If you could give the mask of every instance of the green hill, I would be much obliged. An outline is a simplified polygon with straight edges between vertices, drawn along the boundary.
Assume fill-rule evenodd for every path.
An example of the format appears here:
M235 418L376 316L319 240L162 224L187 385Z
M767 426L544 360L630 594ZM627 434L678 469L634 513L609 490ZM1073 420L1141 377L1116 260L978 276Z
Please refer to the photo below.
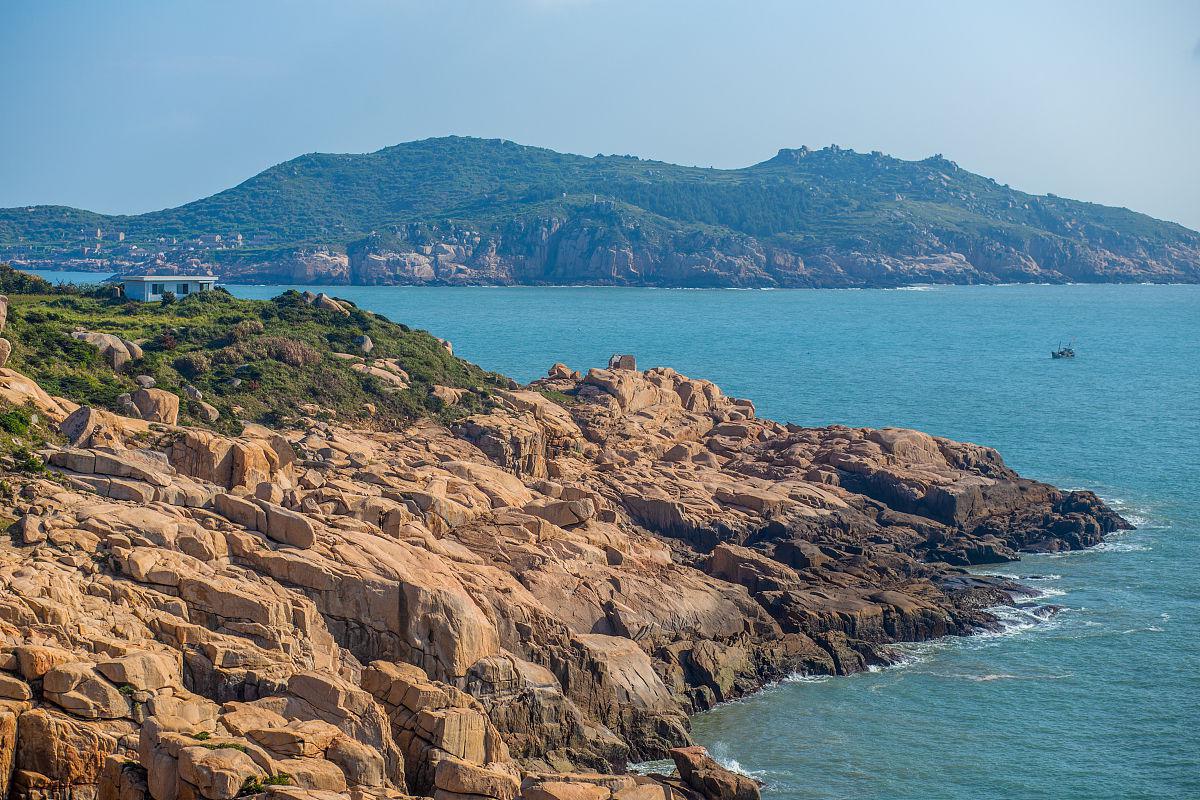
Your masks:
M183 420L233 432L240 430L240 420L285 425L299 414L330 415L364 429L401 427L415 419L432 416L447 421L488 408L494 390L513 386L509 379L455 357L440 339L339 300L325 306L290 290L269 301L236 299L223 289L195 294L171 302L145 303L114 297L111 286L59 287L0 263L0 293L9 297L5 336L13 348L6 366L30 377L49 392L78 402L124 413L122 397L138 389L137 376L150 376L156 387L178 395ZM137 344L137 350L128 361L115 362L95 345L72 335L80 330L108 334ZM453 404L442 401L438 386L461 391Z
M960 168L939 156L915 162L835 148L784 150L766 162L735 170L701 169L623 156L583 157L496 140L449 137L402 144L365 155L310 154L273 167L233 188L177 208L135 216L106 216L58 206L0 210L0 257L24 264L96 269L214 270L229 280L377 283L580 283L652 285L843 286L928 282L1067 281L1200 281L1200 233L1124 209L1020 192Z

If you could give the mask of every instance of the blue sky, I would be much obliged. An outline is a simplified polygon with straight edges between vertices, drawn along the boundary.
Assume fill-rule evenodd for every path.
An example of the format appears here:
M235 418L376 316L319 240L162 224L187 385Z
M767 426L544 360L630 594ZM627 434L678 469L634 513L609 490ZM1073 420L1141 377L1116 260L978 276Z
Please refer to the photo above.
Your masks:
M665 2L622 0L506 0L420 3L401 0L84 1L6 0L0 5L0 206L52 203L127 214L175 205L233 186L261 169L306 152L365 152L407 140L447 134L499 137L576 153L628 153L680 163L733 168L766 159L782 147L837 145L919 159L939 151L967 168L1020 188L1128 207L1200 229L1200 1L1182 0L1021 2Z

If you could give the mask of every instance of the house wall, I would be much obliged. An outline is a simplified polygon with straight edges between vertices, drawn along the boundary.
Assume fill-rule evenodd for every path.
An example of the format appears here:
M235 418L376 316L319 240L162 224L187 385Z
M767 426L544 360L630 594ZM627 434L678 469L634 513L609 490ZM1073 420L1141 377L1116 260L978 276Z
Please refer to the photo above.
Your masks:
M202 291L212 291L213 283L203 283L199 281L164 280L162 281L129 281L124 283L126 297L131 299L148 302L161 300L162 293L152 291L155 284L161 284L164 292L168 291L176 294L177 298ZM187 292L180 291L180 285L187 285Z

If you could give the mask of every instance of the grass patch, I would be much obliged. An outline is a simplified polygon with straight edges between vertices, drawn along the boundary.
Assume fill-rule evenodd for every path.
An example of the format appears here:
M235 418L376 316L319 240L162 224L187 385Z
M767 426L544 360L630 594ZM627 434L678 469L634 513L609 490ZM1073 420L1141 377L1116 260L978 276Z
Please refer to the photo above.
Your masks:
M270 775L260 780L253 777L248 777L244 782L236 797L246 797L262 793L270 786L287 786L292 785L293 781L292 777L287 773L282 772Z
M61 443L61 436L51 429L38 410L30 406L19 407L0 400L0 469L15 473L30 475L40 475L46 472L46 466L36 451L49 443ZM11 495L11 487L6 486L1 495Z
M298 416L298 406L309 403L333 410L338 421L391 430L419 417L431 416L447 421L484 409L491 389L507 385L507 379L451 355L435 337L345 303L348 314L315 308L293 290L267 301L237 299L223 290L193 294L167 304L145 303L110 297L102 290L75 293L51 291L36 282L26 283L10 268L0 264L0 286L27 286L36 290L29 293L10 292L9 326L5 333L14 346L9 366L37 381L46 391L79 403L119 411L121 395L137 390L135 376L152 376L157 387L181 396L181 422L237 433L241 429L237 419L281 426ZM355 362L334 353L361 354L354 340L367 335L375 342L370 357L396 359L410 377L410 387L400 391L354 369ZM116 335L141 346L144 355L115 370L96 348L70 335L79 329ZM471 390L462 403L447 407L431 395L434 384ZM204 421L199 404L188 399L184 389L190 383L222 414L216 424ZM0 418L0 428L21 427L21 418Z
M557 390L545 389L536 390L547 399L561 406L568 407L580 404L579 401L574 395Z

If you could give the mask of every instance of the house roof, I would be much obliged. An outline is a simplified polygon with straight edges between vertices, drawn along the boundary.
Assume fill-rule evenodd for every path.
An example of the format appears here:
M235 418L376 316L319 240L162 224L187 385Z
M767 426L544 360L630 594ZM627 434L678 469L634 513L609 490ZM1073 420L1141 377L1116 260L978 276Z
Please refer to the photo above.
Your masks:
M134 281L139 282L168 282L172 281L193 282L215 282L219 279L215 276L161 275L124 275L119 277L119 281L126 282Z

